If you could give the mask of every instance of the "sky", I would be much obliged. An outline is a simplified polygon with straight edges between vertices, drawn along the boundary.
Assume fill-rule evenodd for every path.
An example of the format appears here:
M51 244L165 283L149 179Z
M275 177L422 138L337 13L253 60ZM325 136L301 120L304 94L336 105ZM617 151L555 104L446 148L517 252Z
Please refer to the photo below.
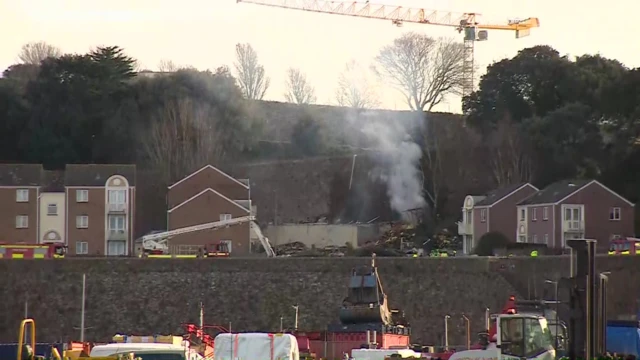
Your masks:
M393 26L390 21L313 13L268 7L229 0L91 0L0 0L0 68L4 69L15 62L21 46L27 42L43 41L60 48L67 53L84 53L96 46L115 45L123 47L128 54L138 60L142 68L156 70L161 59L171 60L180 65L190 65L200 69L214 69L222 65L233 66L236 43L248 42L255 48L272 81L265 100L284 101L286 69L294 66L306 73L309 81L316 89L318 103L334 104L337 79L346 62L352 59L367 67L381 48L406 31L417 31L436 37L463 37L451 28L407 23L402 27ZM533 30L528 38L516 39L511 31L489 31L489 41L476 44L475 60L481 75L490 63L516 55L520 49L537 45L550 45L565 55L598 54L617 59L629 67L640 67L640 43L634 36L637 26L634 21L627 21L622 15L629 14L631 20L640 10L640 2L633 0L616 0L609 2L590 0L372 0L376 3L449 11L480 13L482 23L506 23L508 19L538 17L542 27ZM378 80L376 87L384 108L403 110L408 108L399 92ZM452 96L433 110L451 112L460 112L460 98Z

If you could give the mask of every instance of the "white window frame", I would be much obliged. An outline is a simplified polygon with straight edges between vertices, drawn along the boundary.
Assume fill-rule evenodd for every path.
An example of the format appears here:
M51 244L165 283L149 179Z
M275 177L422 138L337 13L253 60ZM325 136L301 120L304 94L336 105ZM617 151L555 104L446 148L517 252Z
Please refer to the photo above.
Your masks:
M76 241L76 254L79 255L87 255L88 253L88 242L84 241Z
M123 190L119 189L117 190L108 190L108 203L111 204L126 204L126 190ZM118 196L121 195L123 196Z
M519 221L525 221L526 219L526 208L521 208L519 212Z
M76 202L79 203L84 203L88 202L89 198L89 194L88 190L84 189L80 189L76 190Z
M87 229L89 226L89 219L88 215L80 215L76 216L76 228L79 229Z
M543 220L546 221L548 220L548 207L544 207L543 210Z
M532 221L537 221L537 208L533 208L532 211Z
M47 207L47 215L50 216L57 216L58 214L58 208L57 204L53 203L55 204L48 204Z
M109 215L108 218L108 229L110 232L115 231L122 231L122 232L126 231L126 217L123 215ZM119 222L114 220L115 226L116 227L112 226L112 219L122 219L122 228L116 225L120 225Z
M521 243L527 243L527 236L525 235L519 235L518 238L518 242Z
M536 244L537 244L538 238L537 239L537 234L534 234L533 237L533 243Z
M226 213L221 213L219 216L219 220L222 221L231 220L232 218L232 214Z
M29 202L29 189L17 189L16 192L16 202L22 203L27 202Z
M621 219L621 208L619 207L612 207L610 213L610 221L620 221Z
M16 218L16 228L19 229L27 229L29 226L29 219L28 215L17 215Z
M548 247L549 243L549 234L545 234L544 237L544 242Z
M487 209L480 209L480 215L482 224L483 223L485 223L487 219Z

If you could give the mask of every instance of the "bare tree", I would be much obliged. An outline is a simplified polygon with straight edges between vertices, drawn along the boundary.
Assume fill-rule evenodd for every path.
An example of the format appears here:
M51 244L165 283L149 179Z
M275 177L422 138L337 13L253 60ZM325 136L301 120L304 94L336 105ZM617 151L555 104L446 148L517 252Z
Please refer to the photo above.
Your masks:
M181 67L171 60L165 59L163 59L159 62L158 67L158 71L163 72L175 72L181 69Z
M315 89L309 83L305 74L298 69L292 68L287 69L286 91L284 95L286 100L291 103L302 104L307 104L314 103L316 100Z
M266 76L264 67L259 64L257 54L250 44L236 44L236 61L235 66L236 72L236 76L243 94L245 98L253 100L262 100L270 84L270 79Z
M63 54L60 49L44 42L34 42L23 45L18 55L18 58L22 63L36 65L40 65L41 61L49 57L59 57Z
M340 106L350 107L358 109L374 108L380 105L377 95L374 90L365 70L354 60L350 60L345 66L343 72L339 75L338 82L338 87L336 91L336 100Z
M533 162L531 156L531 151L526 140L522 135L517 126L507 116L497 124L497 128L490 136L488 141L489 151L490 165L495 183L500 187L512 184L532 181L533 175Z
M143 136L142 147L151 168L158 171L164 184L168 184L181 178L203 165L215 163L221 159L223 152L220 132L216 129L216 122L213 116L214 112L209 105L198 103L188 98L184 98L168 102L159 113L149 132Z
M390 45L383 47L376 58L377 65L373 69L380 77L388 81L404 95L407 103L412 110L429 111L443 100L444 96L450 93L460 93L463 76L464 46L452 39L441 38L437 39L410 31L398 38Z

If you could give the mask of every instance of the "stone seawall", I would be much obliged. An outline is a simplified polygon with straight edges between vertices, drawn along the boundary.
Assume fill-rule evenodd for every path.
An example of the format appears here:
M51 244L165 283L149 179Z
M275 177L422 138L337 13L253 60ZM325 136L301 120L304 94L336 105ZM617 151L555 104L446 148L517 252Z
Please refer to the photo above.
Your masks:
M104 342L116 333L135 334L158 334L181 333L180 323L197 322L200 302L205 303L205 323L231 326L232 330L278 331L283 316L285 326L293 326L294 317L293 304L299 304L299 329L304 330L323 330L328 323L337 321L338 310L345 295L350 271L355 266L369 264L370 258L286 258L282 259L217 259L213 260L131 259L81 259L26 261L0 261L0 342L16 341L17 327L24 314L24 303L28 301L28 314L38 322L38 341L79 340L82 273L87 274L86 339ZM523 295L522 284L535 275L538 280L554 276L568 266L567 258L551 258L499 260L484 258L413 259L401 258L379 258L378 263L383 285L392 306L404 310L413 328L413 341L437 345L442 344L444 316L449 314L450 344L465 344L465 332L461 314L470 317L473 334L482 329L485 309L499 310L509 294ZM600 260L603 271L612 271L610 314L625 313L636 303L638 283L631 280L640 269L640 259L617 257ZM633 299L622 297L631 294Z

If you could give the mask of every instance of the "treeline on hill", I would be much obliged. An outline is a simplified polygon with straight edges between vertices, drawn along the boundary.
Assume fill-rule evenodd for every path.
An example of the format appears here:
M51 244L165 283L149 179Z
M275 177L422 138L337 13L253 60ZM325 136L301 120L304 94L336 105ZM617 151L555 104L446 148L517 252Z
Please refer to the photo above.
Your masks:
M0 82L0 162L42 163L48 168L58 168L67 163L136 163L141 171L153 171L159 187L176 180L204 163L225 164L268 159L353 153L353 149L343 150L325 144L338 142L323 135L322 126L310 113L301 117L293 127L283 132L292 134L286 145L265 137L264 127L268 120L248 98L226 66L210 72L184 68L163 76L142 76L135 71L135 60L127 56L120 47L99 47L85 55L60 55L37 62L16 64L5 70ZM469 193L481 193L497 186L528 180L540 187L564 178L595 178L635 202L640 196L640 69L629 69L614 60L588 55L571 60L546 45L521 50L516 57L492 64L481 80L479 90L464 101L467 127L456 121L433 123L425 133L422 165L425 198L434 211L430 212L434 229L450 226L457 220L462 197Z

